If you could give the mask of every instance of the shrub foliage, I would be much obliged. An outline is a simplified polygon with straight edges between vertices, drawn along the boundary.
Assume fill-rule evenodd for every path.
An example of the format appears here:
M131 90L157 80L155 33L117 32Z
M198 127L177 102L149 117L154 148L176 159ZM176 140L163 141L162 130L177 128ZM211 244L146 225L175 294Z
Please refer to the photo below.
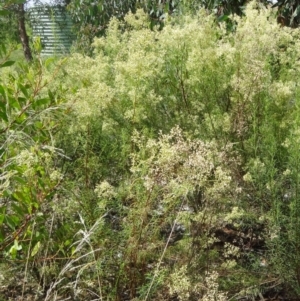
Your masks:
M15 265L23 268L20 277L34 279L45 300L55 300L56 295L88 300L194 300L249 300L286 292L294 296L300 295L300 259L298 252L300 244L299 167L299 87L297 83L300 67L299 30L279 26L273 9L260 8L254 3L248 3L244 17L232 17L233 30L229 31L225 23L218 23L202 9L196 16L167 17L163 30L158 28L150 29L148 16L142 10L126 15L123 21L111 19L105 36L94 40L94 58L73 54L64 65L60 65L53 82L49 80L55 69L27 69L27 77L6 74L2 96L2 164L5 168L1 177L1 249L6 267L12 258ZM42 73L47 79L47 94L41 82L36 86ZM30 108L23 118L21 101Z

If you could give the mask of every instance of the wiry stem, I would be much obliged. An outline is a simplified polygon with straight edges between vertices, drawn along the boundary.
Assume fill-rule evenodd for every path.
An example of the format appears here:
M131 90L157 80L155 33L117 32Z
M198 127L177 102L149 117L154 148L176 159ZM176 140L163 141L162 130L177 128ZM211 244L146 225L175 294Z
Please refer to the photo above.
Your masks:
M150 295L151 290L153 286L155 280L158 275L158 273L164 257L169 244L173 233L177 222L177 219L178 215L182 208L184 204L185 199L184 199L181 204L180 208L177 213L176 217L173 223L170 234L169 234L168 238L161 256L158 262L155 270L154 275L151 282L145 298L143 301L147 301Z

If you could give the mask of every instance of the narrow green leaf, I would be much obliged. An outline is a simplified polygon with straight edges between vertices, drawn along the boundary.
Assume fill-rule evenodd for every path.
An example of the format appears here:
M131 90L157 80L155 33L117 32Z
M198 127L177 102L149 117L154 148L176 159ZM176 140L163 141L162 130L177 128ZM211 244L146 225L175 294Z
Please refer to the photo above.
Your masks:
M0 63L0 68L7 67L12 65L16 62L14 61L7 61L5 62L1 64Z
M4 43L3 42L0 46L0 54L5 55L6 55L7 51L7 50Z
M8 118L6 112L0 112L0 120L7 122L8 122Z
M13 193L11 197L12 197L12 199L16 201L21 202L24 200L24 196L20 191L16 191L18 192Z
M23 185L27 183L26 180L21 177L15 176L14 179L15 180L19 183Z
M40 241L38 241L33 248L31 252L31 257L35 256L38 252L40 248L41 244L40 245Z
M4 206L0 208L0 226L2 224L5 218L6 212L6 206Z
M5 235L2 227L0 227L0 243L4 241L5 237Z
M40 99L39 99L35 101L33 107L34 105L34 109L35 108L48 104L50 101L50 99L48 98L42 98Z
M0 93L4 99L6 99L6 95L4 87L1 85L0 86Z
M12 202L11 206L12 206L13 211L18 214L21 218L25 216L24 215L28 213L28 209L27 211L26 208L23 206L19 204L18 206L17 204Z
M0 101L0 110L2 111L6 111L6 106L4 102Z
M5 218L5 222L9 227L10 229L15 230L16 226L19 224L15 217L13 216L7 216L6 214Z
M45 185L42 179L40 178L38 178L38 182L41 187L44 188L45 188Z
M27 99L29 97L28 92L26 88L26 87L21 84L19 84L19 87L22 92Z
M218 17L218 21L221 22L228 20L229 16L227 15L223 15Z
M48 68L55 60L55 58L53 57L51 57L45 60L45 67Z

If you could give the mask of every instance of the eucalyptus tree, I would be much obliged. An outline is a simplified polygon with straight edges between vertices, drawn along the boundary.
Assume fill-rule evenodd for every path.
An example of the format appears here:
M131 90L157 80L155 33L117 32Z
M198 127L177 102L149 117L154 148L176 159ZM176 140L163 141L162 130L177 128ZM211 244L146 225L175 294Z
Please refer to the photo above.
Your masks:
M0 13L0 39L3 43L8 41L13 43L17 42L19 37L18 35L18 31L17 20L12 12L8 10L1 10ZM2 2L0 2L0 7L2 7Z
M2 34L8 37L11 31L13 33L12 37L16 39L16 32L22 45L25 58L28 62L32 60L32 54L29 43L29 38L26 30L25 21L25 6L26 0L2 0L0 3L0 16L2 16L2 24L0 22L0 26L2 25L2 31L4 28L5 32ZM6 25L14 25L11 27ZM5 31L10 31L8 32Z
M241 16L249 0L69 0L68 5L68 9L73 20L75 32L77 36L77 49L82 52L89 54L92 52L91 45L94 38L104 35L109 21L113 16L121 21L128 12L134 12L141 7L149 16L149 25L152 29L155 24L162 28L166 14L172 15L193 14L197 12L200 8L204 8L210 13L215 14L219 21L227 20L230 24L229 16L233 14ZM285 8L278 2L279 9L278 14L286 19L294 19L295 10L292 11ZM258 0L258 6L272 6L275 2L271 0ZM285 7L295 7L293 0L283 0ZM290 13L290 17L285 15ZM288 22L284 25L289 25Z
M300 5L299 1L293 0L279 0L272 6L274 7L278 7L278 20L282 25L294 27L298 27L300 23Z
M77 49L83 52L90 54L92 50L90 46L94 38L101 36L104 34L109 22L112 17L122 20L128 12L134 12L139 8L141 8L150 15L150 25L160 24L161 26L165 12L172 13L178 7L180 0L70 0L68 7L69 12L73 20L75 32L77 36Z

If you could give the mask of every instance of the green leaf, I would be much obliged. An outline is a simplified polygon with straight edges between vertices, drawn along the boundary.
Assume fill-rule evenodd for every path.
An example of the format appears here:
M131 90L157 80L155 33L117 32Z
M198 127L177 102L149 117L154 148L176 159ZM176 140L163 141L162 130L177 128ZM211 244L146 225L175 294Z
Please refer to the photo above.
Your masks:
M167 13L169 10L169 4L167 0L164 8L164 12Z
M14 90L9 87L7 87L6 90L8 96L14 95ZM15 81L15 79L10 73L9 76L11 81Z
M25 104L26 102L26 98L22 97L18 97L18 102L21 104Z
M70 240L66 240L64 243L65 246L67 246L71 245L71 241Z
M20 202L22 202L24 199L24 195L19 191L15 192L14 194L12 194L11 198L12 196L13 200Z
M8 122L8 118L6 112L0 112L0 120L5 120L3 121Z
M12 195L12 191L8 189L7 189L3 192L3 196L6 197L10 197Z
M17 254L17 252L14 246L12 246L9 251L9 253L12 259L15 259Z
M50 90L48 90L48 94L51 101L52 99L52 102L55 98L55 97L54 93Z
M14 61L7 61L5 62L1 64L0 63L0 68L7 67L12 65L16 62Z
M0 227L0 242L3 242L5 238L5 235L2 227Z
M19 84L19 87L22 92L27 99L29 97L26 87L21 84Z
M225 21L229 19L229 16L227 15L223 15L218 17L218 21L221 22Z
M26 114L23 113L20 117L16 118L16 122L20 124L24 121L25 121L27 117Z
M35 127L38 129L42 129L43 127L43 123L39 121L38 121L34 123Z
M0 16L5 16L9 15L10 12L7 10L0 10Z
M33 47L34 49L38 54L41 53L42 49L42 43L40 37L36 37L33 42Z
M41 244L40 245L40 241L38 241L33 248L31 252L31 257L35 256L38 252L40 248Z
M15 180L19 183L23 185L25 185L27 183L26 180L21 177L15 176L14 179Z
M0 226L2 224L5 218L6 212L6 206L4 206L0 208Z
M51 57L45 60L45 67L48 68L50 64L52 64L55 60L55 58L53 57Z
M6 214L5 219L5 223L13 230L15 230L16 226L19 225L19 218L18 218L15 216L7 216Z
M7 50L4 43L0 44L0 54L2 55L6 55L7 51Z
M10 107L15 108L19 110L21 109L20 105L17 100L13 97L9 97L9 103Z
M14 243L14 245L17 251L18 249L18 251L21 250L22 250L22 245L19 244L17 240L15 240Z
M14 210L14 212L18 214L21 218L25 216L25 214L29 213L28 212L27 208L24 206L23 206L20 204L17 205L16 203L12 203L11 205L13 210Z
M13 247L12 245L9 251L9 253L13 259L15 259L17 254L17 250L18 251L22 250L22 245L19 244L17 240L15 240L14 243Z
M4 87L1 85L0 86L0 93L4 99L6 99L6 95Z
M39 177L38 180L38 182L41 188L42 187L44 190L45 186L45 185L42 179Z
M6 106L4 102L0 101L0 110L2 111L6 111Z
M35 109L36 108L47 104L51 101L50 100L49 98L42 98L37 100L36 100L33 105Z

